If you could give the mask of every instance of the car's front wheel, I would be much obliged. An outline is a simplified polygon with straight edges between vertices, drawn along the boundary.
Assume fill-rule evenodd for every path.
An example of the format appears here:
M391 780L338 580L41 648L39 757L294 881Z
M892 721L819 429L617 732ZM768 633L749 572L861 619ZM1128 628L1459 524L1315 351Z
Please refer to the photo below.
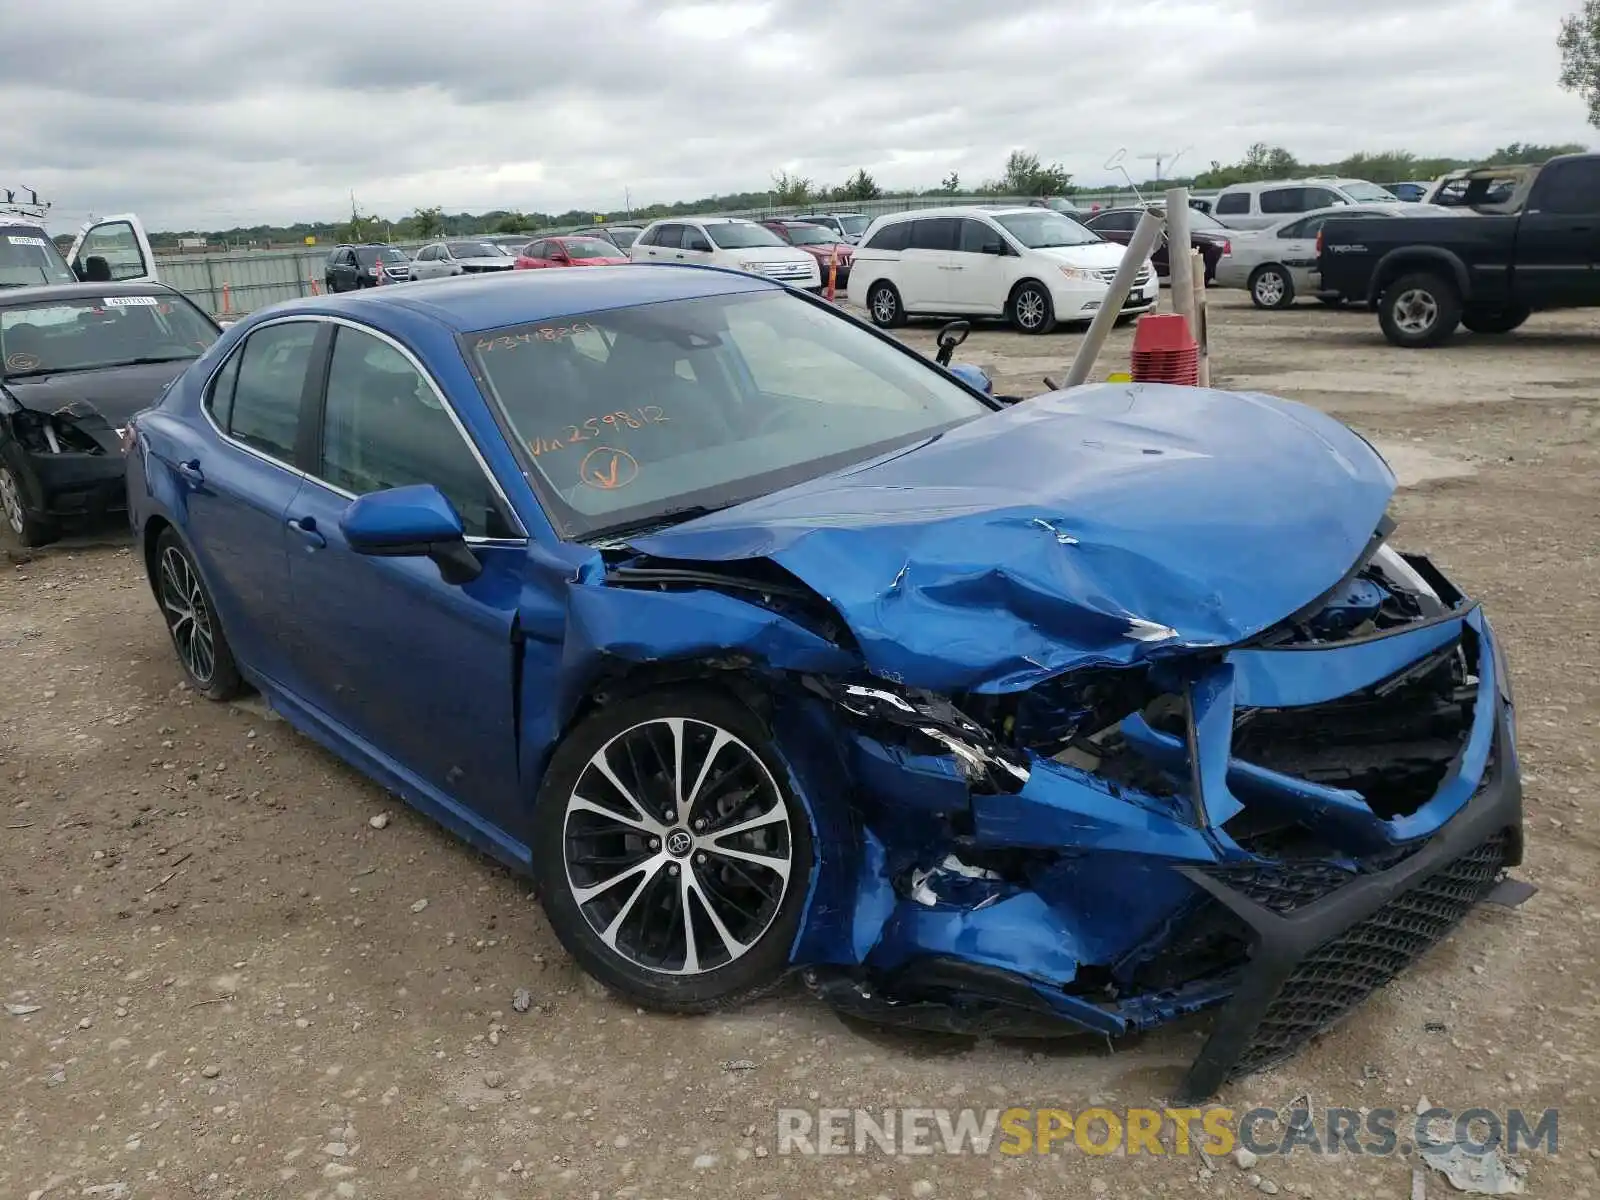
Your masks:
M783 977L802 914L812 866L812 840L807 816L792 793L763 723L746 705L717 691L673 689L614 702L583 721L558 748L540 788L534 812L533 867L542 903L557 937L584 969L609 988L639 1005L670 1012L705 1012L761 994Z
M1249 286L1252 302L1258 308L1270 310L1282 310L1292 306L1295 299L1295 290L1292 278L1284 267L1271 265L1257 269L1250 279Z
M156 545L154 569L156 593L179 661L195 690L210 699L221 701L231 699L243 689L243 682L229 644L223 632L210 595L190 551L170 527L161 532Z
M1052 299L1047 289L1040 283L1031 280L1021 283L1012 294L1008 308L1009 319L1014 328L1023 333L1041 335L1052 331L1056 324Z
M36 548L47 544L59 538L59 531L55 523L31 510L29 506L26 468L23 464L23 452L13 444L0 449L0 516L9 532L24 548Z

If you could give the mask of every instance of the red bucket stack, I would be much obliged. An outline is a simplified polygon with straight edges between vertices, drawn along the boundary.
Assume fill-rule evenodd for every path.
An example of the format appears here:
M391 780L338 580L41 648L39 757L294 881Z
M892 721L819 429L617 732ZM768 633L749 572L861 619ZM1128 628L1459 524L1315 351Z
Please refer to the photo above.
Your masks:
M1138 318L1132 353L1131 375L1134 381L1198 386L1199 354L1198 346L1182 314L1148 314Z

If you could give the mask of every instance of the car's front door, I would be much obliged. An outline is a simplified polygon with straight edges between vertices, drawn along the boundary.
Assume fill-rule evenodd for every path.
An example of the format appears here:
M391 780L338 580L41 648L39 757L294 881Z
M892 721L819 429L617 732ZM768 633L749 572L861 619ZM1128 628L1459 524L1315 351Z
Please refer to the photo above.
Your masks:
M1600 159L1575 159L1555 162L1543 168L1534 183L1525 211L1517 220L1516 243L1513 278L1518 301L1532 306L1600 304Z
M1019 259L999 232L984 221L972 218L958 218L957 250L950 255L947 300L950 312L998 315L1003 312L1010 292L1012 269Z
M658 227L652 240L646 248L645 259L650 262L677 262L681 249L681 239L685 227L679 224L667 224Z
M400 344L369 330L340 322L332 346L315 465L288 515L290 584L303 633L298 641L301 697L327 720L423 785L522 840L528 799L519 789L514 698L518 649L513 634L527 556L525 533L436 385ZM467 585L447 585L427 558L369 557L353 553L340 532L340 518L357 495L417 482L435 485L454 503L485 571Z
M715 249L707 235L700 227L693 225L685 225L682 232L680 249L676 261L699 264L711 264L714 260Z
M122 214L87 223L75 238L69 253L70 263L81 279L90 279L89 260L97 257L105 263L109 276L109 280L91 280L123 283L158 282L154 256L147 234L138 217L132 214Z
M443 252L443 246L439 244L431 244L419 250L411 265L411 274L413 279L419 280L437 277L442 273L442 265L440 259Z
M176 461L166 464L180 482L185 512L184 529L239 660L278 684L293 685L289 639L295 626L290 605L285 521L290 504L304 481L295 464L301 415L315 391L324 322L287 320L261 325L251 332L213 377L202 401L211 429L196 445L175 449Z

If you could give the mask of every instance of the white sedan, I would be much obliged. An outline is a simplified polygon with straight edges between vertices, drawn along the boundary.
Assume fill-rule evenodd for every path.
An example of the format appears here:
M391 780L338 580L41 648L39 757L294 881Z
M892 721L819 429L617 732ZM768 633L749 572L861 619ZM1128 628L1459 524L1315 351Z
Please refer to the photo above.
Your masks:
M417 280L512 270L516 256L507 253L498 243L479 239L451 239L428 244L419 250L411 264L412 278Z
M1449 215L1454 211L1426 204L1397 202L1333 206L1294 216L1266 229L1231 231L1229 252L1220 259L1212 287L1247 289L1256 308L1285 310L1300 296L1314 296L1326 303L1337 303L1345 298L1321 292L1316 238L1327 218L1404 217Z

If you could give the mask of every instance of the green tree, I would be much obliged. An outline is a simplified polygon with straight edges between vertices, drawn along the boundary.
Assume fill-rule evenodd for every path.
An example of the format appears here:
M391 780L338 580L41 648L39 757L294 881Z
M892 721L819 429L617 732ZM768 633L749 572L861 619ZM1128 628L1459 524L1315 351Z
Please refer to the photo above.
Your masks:
M410 221L411 233L416 239L426 241L443 235L445 231L445 220L442 205L415 209Z
M960 190L960 185L959 176L956 172L952 171L942 182L939 189L950 194L958 194Z
M860 201L880 198L882 193L874 178L862 167L840 187L834 190L834 199L846 201Z
M1558 40L1562 65L1558 83L1564 89L1578 94L1587 104L1589 123L1600 129L1600 0L1585 0L1582 10L1562 20Z
M494 232L505 234L516 234L528 231L535 225L525 215L519 212L510 212L501 216L494 226Z
M818 194L812 180L781 170L772 175L774 200L778 206L802 206L808 204Z
M986 185L983 191L1001 195L1040 197L1065 195L1071 191L1071 175L1059 164L1043 166L1038 156L1022 150L1014 150L1008 155L1002 177Z

